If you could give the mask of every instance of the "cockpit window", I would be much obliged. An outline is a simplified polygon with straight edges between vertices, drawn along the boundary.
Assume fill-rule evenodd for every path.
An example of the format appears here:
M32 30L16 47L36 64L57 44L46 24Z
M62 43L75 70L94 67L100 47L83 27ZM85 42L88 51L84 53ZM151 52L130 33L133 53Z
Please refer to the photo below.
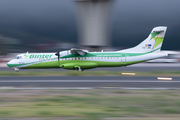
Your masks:
M22 59L22 56L17 56L13 59Z

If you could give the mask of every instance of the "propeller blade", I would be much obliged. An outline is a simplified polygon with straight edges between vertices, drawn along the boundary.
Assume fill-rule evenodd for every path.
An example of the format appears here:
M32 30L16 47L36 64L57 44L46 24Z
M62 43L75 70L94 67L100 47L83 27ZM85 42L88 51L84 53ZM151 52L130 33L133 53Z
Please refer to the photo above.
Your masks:
M59 52L59 48L58 50L58 64L59 62L60 55Z
M58 64L59 62L60 55L59 52L59 48L58 51L55 55L58 56Z
M60 55L59 52L59 48L58 50L58 64L59 62Z

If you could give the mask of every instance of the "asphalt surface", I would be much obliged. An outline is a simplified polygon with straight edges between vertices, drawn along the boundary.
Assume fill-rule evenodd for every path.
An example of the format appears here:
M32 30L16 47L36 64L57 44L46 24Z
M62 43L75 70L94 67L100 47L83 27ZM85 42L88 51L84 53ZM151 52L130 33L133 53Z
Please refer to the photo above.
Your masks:
M84 77L76 76L69 76L65 77L59 76L61 77L0 77L0 87L5 87L3 86L10 87L27 87L25 88L32 87L120 87L139 88L180 88L180 77L173 77L171 81L163 80L158 80L157 77L134 77L130 76L112 77L88 77L82 76Z

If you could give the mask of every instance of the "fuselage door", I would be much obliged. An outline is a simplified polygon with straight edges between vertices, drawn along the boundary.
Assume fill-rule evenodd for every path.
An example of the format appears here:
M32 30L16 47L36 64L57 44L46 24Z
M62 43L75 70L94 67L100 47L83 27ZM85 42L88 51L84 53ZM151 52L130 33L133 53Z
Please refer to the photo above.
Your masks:
M121 58L121 64L126 64L126 53L122 53Z

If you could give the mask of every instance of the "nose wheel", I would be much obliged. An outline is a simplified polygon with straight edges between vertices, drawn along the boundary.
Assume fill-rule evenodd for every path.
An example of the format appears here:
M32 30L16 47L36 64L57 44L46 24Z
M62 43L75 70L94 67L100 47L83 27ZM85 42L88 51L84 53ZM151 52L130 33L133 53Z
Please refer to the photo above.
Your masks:
M19 68L15 68L15 72L19 72Z

